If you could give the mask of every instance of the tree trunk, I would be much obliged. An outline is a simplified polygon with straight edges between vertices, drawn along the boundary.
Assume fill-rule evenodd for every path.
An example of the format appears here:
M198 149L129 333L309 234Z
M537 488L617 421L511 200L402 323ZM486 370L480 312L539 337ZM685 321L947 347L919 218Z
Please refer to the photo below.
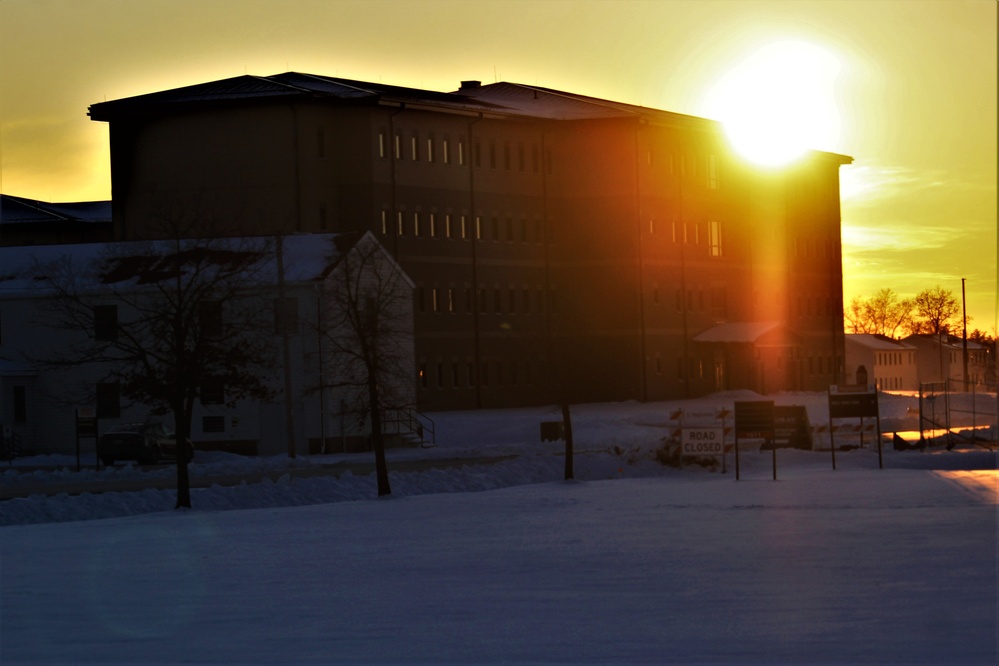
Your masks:
M371 437L372 445L375 455L377 484L379 497L391 494L382 431L382 424L378 392L374 373L369 373L368 389L369 393L369 404L371 424Z
M177 499L175 508L191 508L190 483L186 450L186 443L190 438L190 416L183 416L179 409L175 414L175 433L177 448Z
M561 406L563 421L565 445L565 480L570 480L574 479L573 461L573 441L571 421L571 417L568 403L563 403Z

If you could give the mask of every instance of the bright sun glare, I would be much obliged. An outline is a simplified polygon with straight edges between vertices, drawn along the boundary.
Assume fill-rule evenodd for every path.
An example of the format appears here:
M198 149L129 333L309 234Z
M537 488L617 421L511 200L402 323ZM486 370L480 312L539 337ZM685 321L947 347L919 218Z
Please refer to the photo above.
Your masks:
M834 86L839 67L837 59L828 52L809 43L797 41L780 41L758 48L726 72L709 91L705 98L703 115L722 121L733 147L746 158L763 165L776 166L793 160L811 148L828 150L834 148L839 136L839 117L834 98Z

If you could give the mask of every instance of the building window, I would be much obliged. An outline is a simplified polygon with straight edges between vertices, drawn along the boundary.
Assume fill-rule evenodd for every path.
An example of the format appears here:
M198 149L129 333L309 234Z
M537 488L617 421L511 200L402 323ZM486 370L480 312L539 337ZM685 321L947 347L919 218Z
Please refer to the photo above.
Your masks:
M458 161L459 165L464 166L466 162L465 148L465 144L463 140L459 139L458 146Z
M27 406L26 387L22 385L13 386L13 419L15 423L23 423L27 422Z
M497 314L502 314L502 292L501 288L497 287L494 290L494 312Z
M427 150L427 162L435 162L434 139L432 134L428 136L426 144Z
M299 328L298 305L297 298L293 297L286 297L282 298L273 298L274 333L279 335L286 334L297 334Z
M405 236L405 227L403 214L402 211L397 212L397 236Z
M414 237L420 237L421 228L420 227L420 216L419 212L413 212L413 233Z
M419 143L418 136L415 132L411 138L411 155L413 161L419 161Z
M436 365L436 372L437 388L441 390L444 386L444 374L443 365L440 361Z
M402 159L402 137L400 132L396 132L394 139L394 157L397 161Z
M117 339L118 333L118 318L117 305L98 305L93 307L94 335L95 340L100 341L113 341Z
M225 432L225 417L221 415L202 416L202 433L220 433Z
M444 223L445 237L450 239L453 235L451 214L445 214Z
M463 214L460 218L460 237L463 239L467 239L468 237L467 221L465 216Z
M431 238L437 238L436 218L435 213L430 212L428 220L429 228L428 232Z
M718 257L722 256L722 231L720 221L716 220L711 220L709 223L709 255L713 257Z
M491 169L495 169L497 164L496 157L496 145L494 140L490 140L489 145L489 166Z
M388 234L388 215L386 210L381 210L381 231L382 235L387 236Z
M120 418L121 413L120 408L120 384L117 382L104 382L96 384L96 412L97 418L104 419L113 419Z
M439 292L437 287L433 287L431 290L431 304L433 312L439 312L440 310Z
M475 240L482 240L482 223L481 216L476 216L475 221Z
M428 388L428 377L427 364L424 362L419 365L418 373L418 377L420 388L424 389Z
M387 158L387 139L385 131L381 128L378 133L378 153L380 158Z
M449 287L447 290L447 301L448 312L452 313L456 313L456 307L454 289Z
M458 366L457 362L451 362L451 372L452 388L459 388L459 375Z
M475 378L474 373L474 363L470 361L466 362L466 372L467 386L474 386L474 382Z
M494 242L499 240L500 233L499 230L499 221L496 216L493 216L491 222L491 235Z
M442 157L443 163L447 165L451 163L450 142L449 138L444 138L442 144Z
M503 149L503 153L504 169L508 171L511 169L511 153L509 141L504 141Z

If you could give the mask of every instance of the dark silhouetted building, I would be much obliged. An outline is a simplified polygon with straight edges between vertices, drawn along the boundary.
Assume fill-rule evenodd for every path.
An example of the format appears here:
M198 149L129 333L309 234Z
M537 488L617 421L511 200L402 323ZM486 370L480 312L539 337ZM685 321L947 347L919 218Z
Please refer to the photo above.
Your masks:
M116 239L167 236L179 224L207 235L286 234L372 230L415 282L417 393L421 408L434 410L590 401L675 399L728 389L821 390L841 379L844 352L838 169L852 158L813 151L792 167L760 171L734 157L716 121L533 86L465 81L457 91L445 93L297 73L245 76L92 105L90 117L110 124L113 215Z

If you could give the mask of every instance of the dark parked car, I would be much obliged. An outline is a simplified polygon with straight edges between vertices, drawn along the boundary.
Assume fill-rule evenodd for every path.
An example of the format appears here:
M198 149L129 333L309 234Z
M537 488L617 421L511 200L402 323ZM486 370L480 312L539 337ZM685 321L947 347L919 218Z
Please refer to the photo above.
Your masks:
M98 456L104 465L111 465L118 460L132 460L142 464L153 464L163 461L175 461L179 452L175 435L164 424L156 422L126 423L116 425L99 437L97 446ZM193 458L193 447L188 440L181 449L189 463Z

